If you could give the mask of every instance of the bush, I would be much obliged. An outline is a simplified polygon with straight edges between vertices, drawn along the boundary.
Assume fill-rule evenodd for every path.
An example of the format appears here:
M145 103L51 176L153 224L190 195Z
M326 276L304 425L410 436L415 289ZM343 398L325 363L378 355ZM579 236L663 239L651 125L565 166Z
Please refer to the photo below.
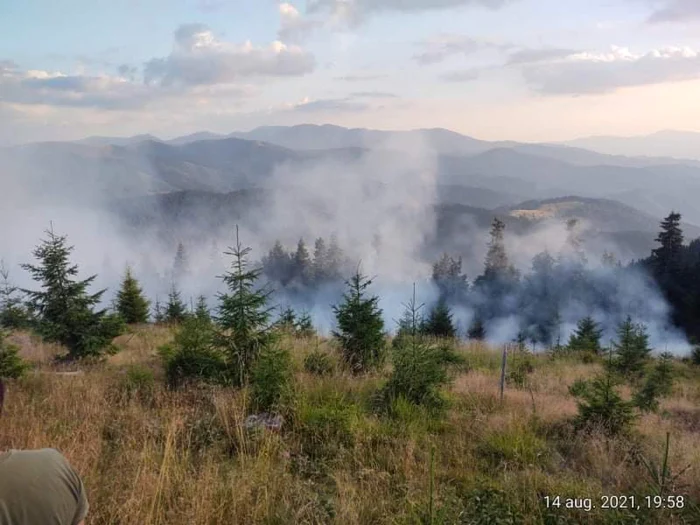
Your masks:
M541 439L530 429L523 427L519 427L500 432L495 432L487 436L484 441L478 448L479 454L487 460L492 467L510 467L523 468L533 465L541 466L545 464L548 457L548 451L546 443Z
M440 388L449 382L447 365L454 357L449 347L433 345L416 336L402 338L402 343L393 350L393 371L387 383L381 391L381 398L386 406L390 406L392 401L398 398L403 398L414 404L437 408L444 406L445 402L440 393Z
M13 379L21 377L30 367L18 354L19 349L15 346L6 341L6 334L0 330L0 378L13 378Z
M290 392L292 377L292 369L291 356L287 350L272 346L263 349L254 363L251 372L250 381L253 403L257 411L271 411L277 409L279 405Z
M329 355L321 351L315 350L304 358L303 366L305 371L312 374L321 376L326 375L331 375L334 370L334 363Z
M578 403L578 415L575 422L578 430L600 428L606 433L612 435L623 433L628 429L634 419L633 404L623 400L615 388L617 384L609 371L605 376L601 376L587 382L576 382L574 387L570 388L570 392L581 399Z
M645 412L653 412L659 409L659 398L667 396L672 392L673 380L672 355L666 353L661 355L655 367L647 377L643 385L636 393L634 397L634 404L641 410Z
M212 326L195 318L187 318L177 333L172 343L162 346L159 351L164 363L168 384L172 387L178 387L185 379L192 379L215 383L224 382L226 372L226 363L223 355L214 345L214 334Z
M135 364L130 366L126 371L126 373L120 385L121 391L128 401L136 397L142 401L150 401L153 397L155 390L155 377L153 371L149 368L142 365Z
M514 385L518 388L524 388L527 384L528 376L534 372L534 364L532 356L528 353L519 353L512 356L510 361L506 378L508 384Z
M700 366L700 344L699 344L695 346L691 352L691 356L690 357L693 364Z

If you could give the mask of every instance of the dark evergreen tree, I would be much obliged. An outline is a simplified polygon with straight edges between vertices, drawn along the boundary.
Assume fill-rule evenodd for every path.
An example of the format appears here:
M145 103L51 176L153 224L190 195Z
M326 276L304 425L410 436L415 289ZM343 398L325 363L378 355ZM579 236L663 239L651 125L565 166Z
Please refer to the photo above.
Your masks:
M414 282L413 287L413 294L411 299L408 303L404 305L405 309L401 319L397 321L398 327L397 332L393 342L394 346L401 343L402 340L407 337L417 337L421 331L425 323L421 311L425 305L416 303L416 288Z
M163 307L159 300L159 299L156 295L156 300L153 309L153 315L154 323L160 324L165 322L165 315Z
M237 385L242 385L247 382L252 367L261 350L271 344L273 335L270 328L269 320L273 308L267 306L272 290L256 288L262 271L258 268L249 268L248 255L252 249L243 247L240 242L238 228L236 228L236 245L225 254L233 258L231 270L221 277L228 290L226 293L220 293L217 319L220 329L218 336L218 343L227 357L230 380Z
M0 328L0 379L15 379L21 377L29 368L29 364L25 362L19 355L19 349L7 341L7 334ZM0 409L2 408L0 403Z
M426 335L434 337L453 338L456 336L456 329L453 322L452 312L444 299L440 299L431 310L422 327L422 332Z
M683 245L683 233L680 224L681 218L681 214L672 211L661 223L661 231L656 240L661 245L652 251L652 261L657 275L662 276L667 276L678 269L679 262L679 258Z
M488 281L506 279L515 277L517 273L514 268L510 263L506 252L504 239L505 223L498 218L494 218L490 232L490 239L485 264L484 278Z
M362 275L358 269L353 277L346 283L348 290L343 296L343 302L333 308L336 317L338 328L332 333L340 345L344 362L355 373L362 373L382 365L385 355L384 323L381 310L378 306L379 297L367 295L367 288L372 284L372 280Z
M296 326L297 334L301 337L312 337L316 332L314 328L312 318L308 312L303 312L299 318Z
M198 298L194 313L194 317L200 321L205 323L209 323L212 321L211 317L211 313L207 303L205 295L200 295Z
M314 253L312 266L313 270L313 278L317 283L321 283L329 279L328 270L329 263L328 252L324 239L320 237L316 239L314 247Z
M441 298L451 301L463 301L466 297L469 286L467 276L462 273L462 257L455 259L445 252L440 259L433 265L432 278L438 288Z
M570 337L568 344L568 349L572 351L589 351L599 355L602 351L600 342L603 332L593 318L589 316L580 320L575 331Z
M189 274L190 270L189 258L188 257L183 243L181 241L178 245L173 263L173 280L179 285L185 277Z
M20 329L29 327L31 321L29 313L19 293L19 288L13 286L9 279L9 270L5 267L4 262L0 259L0 328L13 329Z
M131 268L127 266L120 290L117 295L116 306L117 311L124 321L128 324L148 323L150 303L145 297L139 283L133 275Z
M645 365L651 353L651 349L649 348L648 337L644 326L633 323L630 316L618 327L618 341L613 341L612 346L615 358L611 361L611 365L614 370L623 376L634 381L640 379L643 374Z
M345 268L344 254L340 246L336 235L334 233L331 238L327 254L327 267L326 278L332 281L337 281L341 279L342 273Z
M634 404L644 412L652 412L658 410L659 404L659 398L668 396L671 393L674 379L673 374L673 356L669 353L663 353L658 359L656 365L648 375L640 389L635 393L634 400Z
M312 262L306 245L303 239L300 239L297 246L297 249L293 257L294 276L301 284L306 285L310 284L312 277Z
M67 245L67 237L56 235L52 228L46 232L48 236L34 251L33 255L39 261L38 265L26 264L22 265L42 287L41 291L21 290L28 296L30 308L37 318L37 331L46 340L64 345L69 350L68 358L72 359L99 355L124 328L117 316L108 315L106 310L96 310L92 309L99 303L105 290L90 294L86 291L96 277L94 275L84 280L77 280L78 266L70 263L69 257L74 248Z
M292 307L286 307L281 313L279 318L277 322L277 326L283 330L290 332L295 332L297 323L296 313Z
M480 316L477 314L473 319L471 324L468 330L467 337L472 340L479 341L483 341L486 337L486 331L485 326Z
M163 322L170 324L181 324L188 316L187 308L181 297L181 293L176 286L174 282L168 295L168 301L164 307L163 318Z
M262 264L262 272L272 282L278 283L282 286L286 286L293 278L293 258L284 248L280 241L276 241L272 248L266 257L263 257Z

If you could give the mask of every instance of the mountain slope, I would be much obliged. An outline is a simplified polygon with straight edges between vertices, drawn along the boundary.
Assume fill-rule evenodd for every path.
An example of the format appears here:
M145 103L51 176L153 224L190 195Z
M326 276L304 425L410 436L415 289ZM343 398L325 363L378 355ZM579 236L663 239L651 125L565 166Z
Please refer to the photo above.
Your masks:
M601 136L587 137L564 142L563 144L587 149L612 155L673 157L679 159L689 159L700 160L700 133L667 130L648 135L628 137Z

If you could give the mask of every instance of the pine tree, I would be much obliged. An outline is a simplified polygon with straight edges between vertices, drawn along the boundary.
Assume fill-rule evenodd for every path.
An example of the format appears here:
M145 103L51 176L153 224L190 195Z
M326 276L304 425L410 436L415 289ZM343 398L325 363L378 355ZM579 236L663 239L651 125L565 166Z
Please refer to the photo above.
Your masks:
M462 274L462 257L455 259L445 252L440 259L433 265L432 278L438 288L441 298L462 300L465 296L469 286L466 275Z
M329 276L328 265L328 251L324 239L320 237L316 239L314 247L314 253L312 266L313 270L313 277L316 283L320 284L326 281Z
M296 331L296 326L297 322L296 315L292 307L286 307L281 313L279 318L277 322L277 326L284 330L291 332Z
M449 307L444 299L440 299L431 310L422 328L423 334L435 337L454 338L456 335L456 329L453 322L453 317Z
M484 278L487 280L497 280L515 276L516 272L510 263L505 248L504 237L505 223L498 218L494 218L490 232L490 238L485 264Z
M362 373L382 365L385 355L384 324L381 310L378 306L379 298L375 296L367 296L367 289L373 281L362 275L358 269L351 279L346 282L348 290L343 296L342 304L333 307L338 327L333 333L340 345L345 363L354 373Z
M163 318L163 322L171 324L178 324L183 322L188 316L187 308L181 297L181 293L177 288L173 282L168 297L168 301L164 307Z
M297 334L301 337L312 337L316 332L314 328L312 318L308 312L303 312L299 318L296 326Z
M27 328L30 324L30 317L21 297L18 294L19 288L12 285L9 279L9 270L5 267L4 262L0 259L0 328L13 329L18 329Z
M327 270L327 278L332 281L336 281L340 279L342 274L344 263L344 254L340 246L336 235L332 234L327 254L327 259L328 263Z
M9 343L6 339L6 333L0 329L0 379L15 379L21 377L29 369L29 365L23 361L19 354L19 349L15 346ZM0 409L2 408L0 403Z
M127 266L120 290L117 295L116 309L127 324L148 323L150 302L144 297L143 292L138 282L133 276L131 268Z
M680 224L681 218L681 214L672 211L661 223L661 231L656 239L661 245L652 251L652 261L657 275L665 277L677 269L679 262L679 255L683 246L683 233Z
M163 307L159 300L158 296L156 296L156 300L153 309L153 318L155 324L161 324L165 322L165 316Z
M48 236L32 253L38 261L39 265L23 264L22 267L30 273L35 281L41 283L42 290L21 290L28 295L31 310L36 314L38 321L38 333L46 340L64 345L69 350L68 358L72 359L98 355L124 329L117 316L107 315L106 310L93 311L93 307L99 303L105 289L89 295L87 290L97 276L93 276L81 281L76 279L79 267L70 263L69 257L74 248L67 245L67 237L56 235L51 228L46 232Z
M472 340L483 341L486 337L486 332L484 324L480 316L476 314L468 330L467 337Z
M206 323L210 323L212 320L211 315L206 299L205 295L199 295L196 306L194 312L194 317L200 321Z
M173 263L173 279L176 283L180 284L184 278L188 275L190 270L189 261L185 248L182 242L179 241Z
M611 344L614 350L615 358L611 363L612 368L624 377L634 380L640 379L644 371L644 367L651 353L648 342L648 337L644 325L637 325L633 323L630 316L618 327L618 341Z
M304 285L308 285L310 283L312 276L312 264L310 256L304 240L300 239L297 246L297 249L293 257L294 276Z
M643 385L636 393L634 397L634 404L643 411L648 412L652 412L658 410L659 404L659 398L668 396L671 393L673 385L673 356L669 353L663 353L659 358L655 367L647 377Z
M431 343L422 336L419 325L421 317L420 310L424 305L417 304L414 285L413 295L408 303L404 305L405 309L400 325L400 336L395 339L392 352L393 370L388 382L382 390L380 398L388 409L392 409L393 402L400 398L414 404L427 406L434 409L444 406L444 400L439 391L440 387L449 382L447 366L451 359L446 353L445 349Z
M589 316L580 320L575 331L570 337L568 344L568 349L572 351L589 351L599 355L602 351L600 341L603 332L593 318Z
M233 383L240 386L247 382L252 367L261 350L267 347L273 341L269 323L272 308L267 306L272 290L256 289L256 285L261 273L261 269L249 269L248 255L252 249L242 247L236 227L236 245L225 254L233 257L232 269L221 277L229 292L219 294L219 303L217 320L221 330L218 336L219 345L227 356L230 378Z
M623 399L616 389L618 382L612 373L611 367L608 367L607 372L589 381L576 382L575 387L570 388L570 392L576 397L581 398L578 402L578 416L576 420L577 427L581 430L599 428L611 435L616 435L627 431L634 418L633 405Z

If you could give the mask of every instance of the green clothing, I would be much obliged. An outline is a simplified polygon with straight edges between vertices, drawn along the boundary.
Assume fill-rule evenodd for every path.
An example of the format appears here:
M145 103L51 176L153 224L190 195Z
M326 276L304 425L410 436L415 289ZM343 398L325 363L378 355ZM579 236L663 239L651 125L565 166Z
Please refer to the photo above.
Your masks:
M79 476L72 468L66 459L57 451L53 449L14 451L0 453L0 525L77 525L84 520L88 511L88 502L83 484Z

